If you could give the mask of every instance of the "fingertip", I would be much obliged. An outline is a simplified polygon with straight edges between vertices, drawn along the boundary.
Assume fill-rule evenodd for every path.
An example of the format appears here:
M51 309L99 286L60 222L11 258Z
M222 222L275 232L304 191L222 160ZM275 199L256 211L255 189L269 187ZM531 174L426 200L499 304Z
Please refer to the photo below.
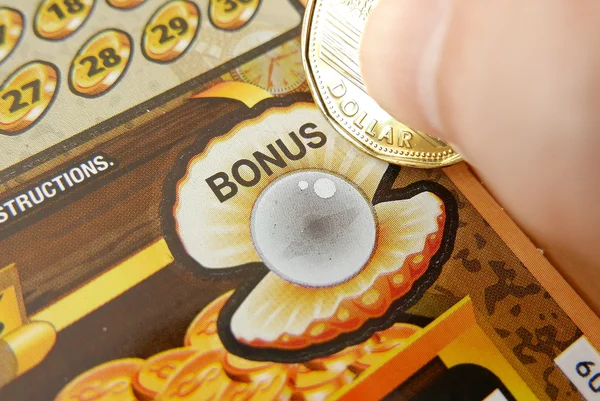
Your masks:
M437 110L435 68L432 68L431 46L439 26L443 21L443 12L447 5L447 0L438 0L435 7L430 1L426 3L418 0L380 0L369 15L361 41L360 60L361 73L369 94L378 104L395 118L413 128L437 136L441 130Z

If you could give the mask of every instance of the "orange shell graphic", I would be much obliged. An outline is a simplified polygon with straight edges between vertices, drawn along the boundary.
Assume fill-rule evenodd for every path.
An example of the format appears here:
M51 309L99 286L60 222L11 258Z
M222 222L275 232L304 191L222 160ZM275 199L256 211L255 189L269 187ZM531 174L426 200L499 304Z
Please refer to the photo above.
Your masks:
M219 346L218 340L231 353L251 360L296 363L328 356L365 341L372 335L399 322L411 322L405 311L417 302L439 275L443 265L451 255L458 225L458 212L456 200L450 191L436 182L420 181L401 188L393 188L401 169L363 154L333 132L319 110L301 93L281 99L266 99L257 104L229 126L217 126L182 156L165 186L161 214L165 238L173 255L195 274L217 280L226 275L243 275L246 280L223 304L218 316L213 311L210 325L202 328L194 324L196 334L186 335L186 346L195 341L209 348ZM326 288L298 284L268 270L258 254L250 228L253 206L261 194L280 177L301 170L336 174L358 188L373 211L375 223L375 240L370 258L354 276ZM274 154L294 145L303 157L290 158L263 171L256 165L251 185L247 175L234 192L214 192L241 173L233 168L242 156L246 167L266 149ZM315 136L303 143L298 133L309 124ZM218 339L211 335L217 329Z
M371 259L359 274L347 282L327 289L307 288L292 284L271 273L262 280L244 301L232 317L232 331L238 340L251 346L288 349L300 349L313 344L330 341L341 334L357 330L369 319L382 316L390 307L392 303L409 292L413 285L425 272L432 258L440 248L445 221L444 204L434 195L427 192L405 201L413 204L406 206L410 214L419 211L419 207L429 201L434 205L430 214L425 216L419 215L418 224L413 221L398 221L397 217L404 217L397 204L402 201L385 203L376 209L379 218L378 243ZM386 268L393 260L393 255L404 250L402 230L411 235L421 235L422 250L408 254L397 268ZM432 230L428 232L419 232L423 219L430 219ZM261 325L267 333L278 333L277 337L273 338L260 335ZM318 316L305 323L295 325L298 320L313 316ZM415 230L410 229L410 223L415 225ZM268 327L260 322L269 322ZM293 316L297 316L296 321L291 320Z

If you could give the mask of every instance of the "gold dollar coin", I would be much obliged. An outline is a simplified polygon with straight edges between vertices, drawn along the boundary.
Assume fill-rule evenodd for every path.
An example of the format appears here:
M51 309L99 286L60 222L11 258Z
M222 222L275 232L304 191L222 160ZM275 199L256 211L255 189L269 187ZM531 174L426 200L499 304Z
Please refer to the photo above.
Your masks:
M378 158L391 163L414 167L431 168L446 166L461 161L462 157L443 141L413 129L396 120L383 110L367 93L359 68L359 45L368 14L377 0L310 0L307 5L303 27L302 39L304 68L307 73L308 81L315 101L335 129L360 149Z

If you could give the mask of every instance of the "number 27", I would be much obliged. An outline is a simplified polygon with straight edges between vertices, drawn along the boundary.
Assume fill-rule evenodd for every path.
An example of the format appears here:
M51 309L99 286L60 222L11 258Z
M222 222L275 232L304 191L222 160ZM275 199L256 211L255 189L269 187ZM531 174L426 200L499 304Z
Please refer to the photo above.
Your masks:
M22 85L20 89L14 89L9 91L2 95L2 99L5 100L12 98L13 100L11 105L9 108L9 112L12 113L16 112L33 104L40 100L40 95L41 81L37 79ZM24 92L29 89L32 89L31 103L22 100Z

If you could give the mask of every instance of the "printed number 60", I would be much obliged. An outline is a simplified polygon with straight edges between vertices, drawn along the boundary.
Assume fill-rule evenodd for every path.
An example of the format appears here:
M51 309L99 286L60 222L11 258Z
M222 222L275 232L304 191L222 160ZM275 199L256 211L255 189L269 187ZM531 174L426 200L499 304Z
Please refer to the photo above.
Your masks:
M580 362L576 365L576 370L579 375L584 378L589 376L592 372L591 367L595 366L595 363L590 361L586 361ZM588 384L589 388L595 393L600 393L600 373L596 373L589 379Z

